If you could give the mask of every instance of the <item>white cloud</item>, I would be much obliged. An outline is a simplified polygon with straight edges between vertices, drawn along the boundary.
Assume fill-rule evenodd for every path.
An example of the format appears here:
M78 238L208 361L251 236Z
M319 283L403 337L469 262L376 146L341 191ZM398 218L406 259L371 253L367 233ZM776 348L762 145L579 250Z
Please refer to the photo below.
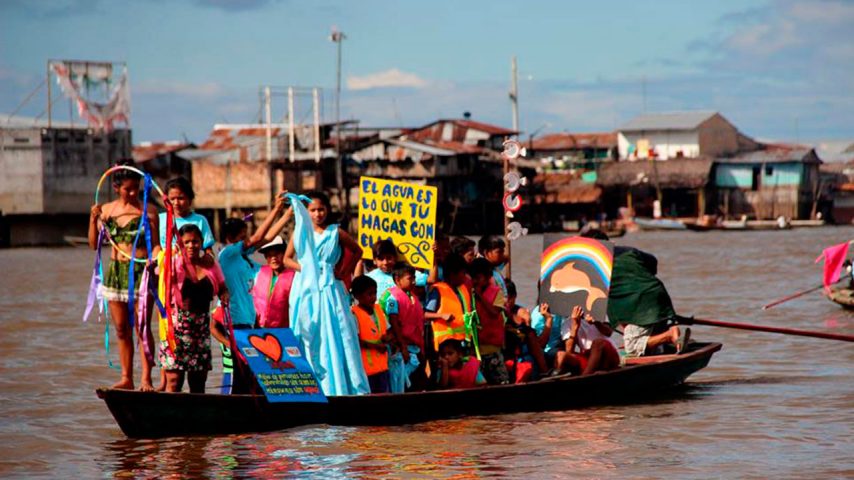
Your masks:
M427 86L429 82L415 74L402 71L396 68L391 69L362 76L349 76L347 79L347 87L351 90L366 90L380 88L391 88L395 87L414 88L422 88Z

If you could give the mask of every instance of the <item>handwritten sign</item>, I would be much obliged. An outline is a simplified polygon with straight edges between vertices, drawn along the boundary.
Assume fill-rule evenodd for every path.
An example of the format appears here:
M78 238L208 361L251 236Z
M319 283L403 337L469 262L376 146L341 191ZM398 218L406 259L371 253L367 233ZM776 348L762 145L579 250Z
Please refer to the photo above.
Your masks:
M597 321L605 321L613 260L613 243L578 236L570 237L558 234L545 234L543 242L544 246L541 260L539 302L548 302L552 311L566 318L570 316L574 306L579 305Z
M271 329L240 329L234 331L237 347L247 362L250 369L255 375L269 402L273 403L286 402L307 402L326 403L327 401L311 368L303 354L292 331L287 328L273 328Z
M435 237L435 224L437 205L437 191L435 187L369 177L361 177L359 181L359 231L358 240L363 250L363 258L372 259L372 247L374 242L391 238L403 259L413 267L425 269L431 268L433 264L433 254L432 247Z

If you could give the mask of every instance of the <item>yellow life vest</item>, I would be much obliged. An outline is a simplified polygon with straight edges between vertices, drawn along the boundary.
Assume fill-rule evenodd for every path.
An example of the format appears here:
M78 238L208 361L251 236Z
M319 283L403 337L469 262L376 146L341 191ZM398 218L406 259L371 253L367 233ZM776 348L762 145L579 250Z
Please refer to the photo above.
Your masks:
M433 320L432 324L435 349L438 351L440 343L451 338L462 341L472 341L472 334L468 327L473 321L466 319L472 317L474 313L471 290L465 285L460 285L455 289L445 282L438 282L432 286L439 292L440 304L437 313L454 315L450 323L443 320Z

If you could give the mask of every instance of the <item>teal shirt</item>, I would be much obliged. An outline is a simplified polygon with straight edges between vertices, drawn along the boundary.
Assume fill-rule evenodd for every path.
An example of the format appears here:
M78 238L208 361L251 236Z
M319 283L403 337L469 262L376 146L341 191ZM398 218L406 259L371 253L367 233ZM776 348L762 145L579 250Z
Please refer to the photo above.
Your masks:
M180 229L184 224L194 224L202 231L202 237L203 249L213 248L215 240L207 220L203 215L192 212L185 217L181 217L175 216L176 229ZM166 212L159 213L160 245L165 248L166 240Z

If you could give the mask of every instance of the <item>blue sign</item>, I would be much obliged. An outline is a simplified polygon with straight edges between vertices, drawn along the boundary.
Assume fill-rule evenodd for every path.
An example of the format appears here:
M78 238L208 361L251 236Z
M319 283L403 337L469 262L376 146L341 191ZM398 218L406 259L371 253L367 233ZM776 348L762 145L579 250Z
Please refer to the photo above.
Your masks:
M327 399L323 393L318 382L293 333L290 328L273 328L269 329L244 329L234 330L235 339L238 349L255 375L269 402L309 402L326 403Z

